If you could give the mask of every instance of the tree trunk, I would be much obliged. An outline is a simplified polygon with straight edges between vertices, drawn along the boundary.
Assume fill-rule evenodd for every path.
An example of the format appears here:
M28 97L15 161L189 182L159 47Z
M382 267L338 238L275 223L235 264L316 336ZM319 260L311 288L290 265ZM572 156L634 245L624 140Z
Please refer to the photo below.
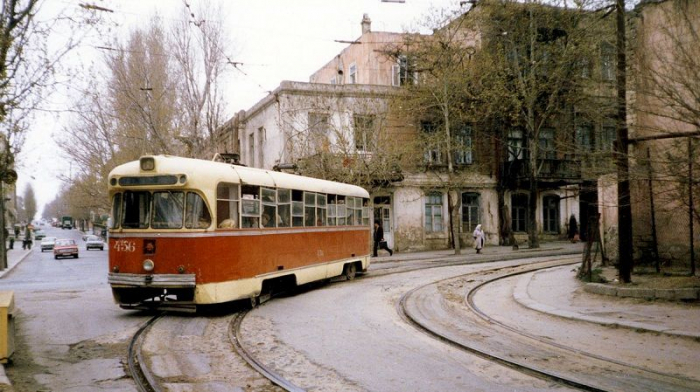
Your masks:
M457 191L447 191L448 199L448 203L449 221L451 233L452 238L455 252L453 253L456 255L461 255L461 246L460 242L458 224L459 226L458 207L458 198L456 197Z

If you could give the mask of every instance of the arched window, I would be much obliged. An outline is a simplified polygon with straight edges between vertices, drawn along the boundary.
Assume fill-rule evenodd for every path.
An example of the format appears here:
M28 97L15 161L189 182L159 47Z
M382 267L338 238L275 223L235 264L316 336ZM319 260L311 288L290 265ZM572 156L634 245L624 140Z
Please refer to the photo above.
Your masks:
M528 214L528 194L513 194L511 197L511 206L512 224L511 228L513 232L527 232Z
M473 231L480 222L480 193L466 192L462 194L462 232L469 233L473 232Z

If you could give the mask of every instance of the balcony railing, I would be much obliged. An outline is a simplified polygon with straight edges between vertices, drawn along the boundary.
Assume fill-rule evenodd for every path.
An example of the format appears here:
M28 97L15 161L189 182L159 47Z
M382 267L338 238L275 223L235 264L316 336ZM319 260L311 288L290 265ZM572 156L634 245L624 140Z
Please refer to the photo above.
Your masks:
M581 161L572 159L537 159L538 170L537 175L539 181L576 181L581 179ZM502 173L504 177L513 180L525 180L529 179L530 167L530 162L527 160L515 160L502 163Z

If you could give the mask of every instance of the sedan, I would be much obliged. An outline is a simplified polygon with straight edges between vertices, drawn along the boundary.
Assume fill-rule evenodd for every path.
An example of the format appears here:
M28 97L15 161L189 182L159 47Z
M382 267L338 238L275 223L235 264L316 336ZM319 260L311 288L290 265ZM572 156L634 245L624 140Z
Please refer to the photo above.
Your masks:
M94 235L88 235L85 240L86 244L86 250L95 249L104 250L104 244L103 240L99 237Z
M44 237L41 242L41 251L44 252L44 250L53 250L55 245L56 239L56 237Z
M36 240L41 240L46 236L44 232L45 231L40 230L36 230L34 234L35 241Z
M67 257L71 256L75 258L79 258L78 251L78 247L75 241L71 239L60 239L55 241L55 245L53 250L55 259L57 259L60 257Z

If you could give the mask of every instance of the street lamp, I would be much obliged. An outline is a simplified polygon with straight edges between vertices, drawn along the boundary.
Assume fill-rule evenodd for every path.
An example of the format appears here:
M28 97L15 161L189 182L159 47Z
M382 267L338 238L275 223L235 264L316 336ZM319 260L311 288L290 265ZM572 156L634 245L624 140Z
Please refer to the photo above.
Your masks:
M5 199L4 184L14 184L17 179L17 174L14 169L12 169L14 158L11 152L8 139L4 134L0 134L0 270L4 270L8 267L6 249L6 241L7 239L5 233L6 226L5 221Z

